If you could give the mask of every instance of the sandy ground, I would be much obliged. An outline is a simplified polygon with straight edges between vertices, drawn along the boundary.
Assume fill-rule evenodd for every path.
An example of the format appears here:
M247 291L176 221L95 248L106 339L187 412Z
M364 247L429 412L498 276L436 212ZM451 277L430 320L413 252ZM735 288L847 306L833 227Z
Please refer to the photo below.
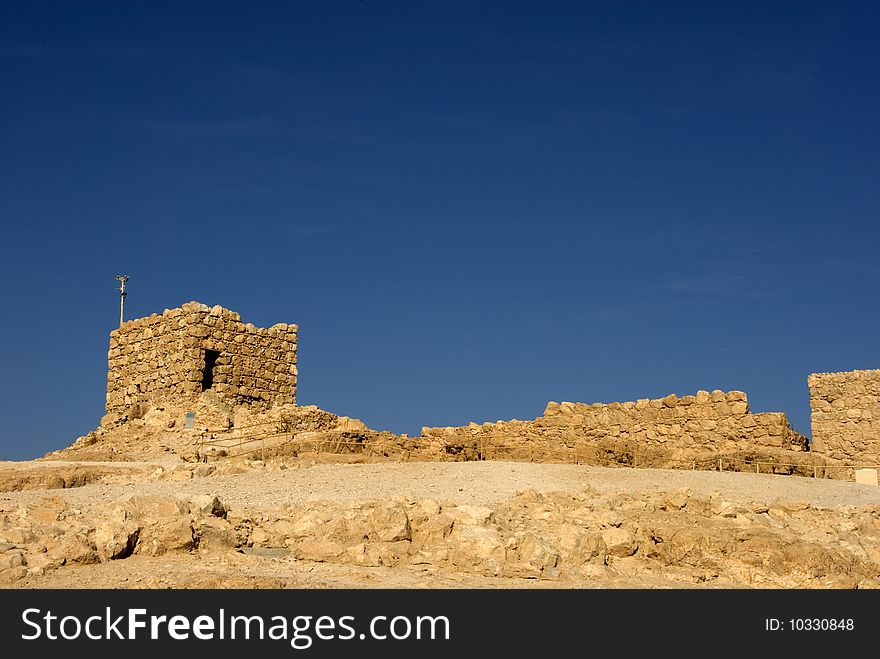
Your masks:
M128 588L178 588L185 583L185 588L284 588L315 589L346 588L413 588L417 589L478 588L534 589L585 588L584 584L545 579L528 579L487 576L429 566L365 567L339 564L296 561L288 557L275 559L237 554L218 556L180 553L156 558L137 556L104 564L65 567L37 578L29 578L17 584L16 588L96 588L105 589ZM618 575L594 580L586 587L600 589L683 588L682 582L659 577Z
M111 484L94 484L65 489L44 489L0 493L0 510L13 511L22 505L37 504L47 496L62 497L68 505L85 512L133 494L189 497L196 494L217 495L229 509L271 509L312 500L335 501L381 500L400 495L410 499L428 498L458 504L494 506L524 491L583 493L588 487L601 494L624 493L635 497L687 488L697 497L721 496L725 500L740 503L809 502L813 508L846 508L880 503L880 487L833 480L751 473L615 468L551 464L488 461L484 462L390 462L375 464L296 464L286 467L258 466L236 474L196 477L186 480L144 480L144 475L154 471L157 463L122 463L127 467L143 467L142 475ZM572 584L553 580L489 577L427 565L403 565L391 568L297 561L288 555L269 556L245 551L238 552L169 554L154 558L138 556L102 564L69 566L18 581L15 588L445 588L675 588L694 587L690 568L661 574L635 573L625 567L626 558L598 578ZM50 468L55 463L21 465L25 469ZM709 583L698 587L726 587Z
M833 480L750 473L591 467L571 465L487 461L483 462L440 463L322 464L281 469L264 467L233 475L212 476L182 481L141 481L108 485L96 484L77 488L0 493L0 507L8 509L12 506L35 502L48 495L59 496L75 507L88 508L90 504L115 500L133 493L189 496L196 494L216 494L229 507L270 508L311 500L342 501L361 501L402 495L411 498L429 498L461 504L490 505L503 501L523 490L581 492L588 486L601 492L654 493L688 487L697 497L719 492L726 500L738 502L806 501L815 507L853 506L880 503L880 487Z

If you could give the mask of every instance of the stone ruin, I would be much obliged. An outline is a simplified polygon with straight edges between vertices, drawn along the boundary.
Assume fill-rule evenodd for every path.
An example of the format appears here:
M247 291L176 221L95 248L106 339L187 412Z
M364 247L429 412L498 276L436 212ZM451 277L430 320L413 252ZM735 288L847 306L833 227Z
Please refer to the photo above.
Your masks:
M247 405L258 410L266 409L274 405L295 405L297 380L297 325L278 323L269 328L259 328L250 323L243 323L238 313L217 306L209 307L194 301L177 308L126 322L111 332L108 365L105 426L141 416L145 408L167 400L179 404L194 401L205 392L211 392L218 401L231 405Z
M857 371L813 374L808 378L814 451L826 455L830 458L864 466L877 467L880 463L880 370L855 370Z
M876 466L880 461L880 370L824 373L809 375L813 441L793 430L784 413L751 413L745 392L699 391L694 395L613 403L549 403L541 417L525 421L513 420L454 427L424 428L418 439L371 431L358 422L355 430L380 437L390 450L372 445L369 450L391 455L397 450L420 459L500 459L624 464L677 468L710 468L721 456L748 466L768 460L774 473L816 473L814 465ZM199 409L201 418L209 418L218 404L225 410L218 425L233 430L243 419L251 423L262 414L296 414L297 326L280 323L266 329L243 323L236 312L191 301L178 308L124 323L110 335L105 428L143 417L148 411ZM349 431L347 418L333 416L335 430Z
M715 390L679 397L673 394L661 399L648 399L619 403L548 403L542 416L527 421L513 420L456 427L422 428L421 439L425 449L436 454L451 451L465 455L464 459L520 459L590 464L624 464L632 466L667 468L717 468L719 457L726 458L729 470L764 460L766 472L795 473L792 467L804 465L803 454L808 451L808 439L792 429L783 413L751 413L745 392Z

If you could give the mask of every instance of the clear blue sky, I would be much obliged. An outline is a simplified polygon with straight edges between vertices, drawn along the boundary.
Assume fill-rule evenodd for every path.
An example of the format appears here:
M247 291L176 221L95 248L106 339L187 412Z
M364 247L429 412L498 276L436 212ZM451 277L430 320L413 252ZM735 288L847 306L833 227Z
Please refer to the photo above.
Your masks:
M367 0L347 2L0 2L0 302L4 319L0 328L0 459L26 459L63 447L95 427L103 413L108 335L119 319L115 274L130 274L127 316L143 316L193 300L229 307L256 325L300 324L300 402L360 418L374 428L417 434L421 426L536 417L548 400L617 401L719 388L748 391L753 411L785 411L799 431L809 434L808 373L879 367L880 191L880 4L835 2L384 3Z

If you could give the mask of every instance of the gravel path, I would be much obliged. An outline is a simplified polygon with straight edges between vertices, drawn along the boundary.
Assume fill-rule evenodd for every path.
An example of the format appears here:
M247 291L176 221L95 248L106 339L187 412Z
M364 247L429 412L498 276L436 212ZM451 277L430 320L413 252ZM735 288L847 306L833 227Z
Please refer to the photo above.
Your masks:
M68 489L0 493L0 509L36 501L48 495L61 496L72 506L86 508L91 504L115 500L130 494L156 494L171 495L216 494L230 507L267 508L302 502L309 499L338 501L375 499L401 495L410 498L431 498L463 504L492 505L525 490L581 492L587 485L604 492L654 493L688 486L696 496L707 496L717 491L727 500L741 502L806 501L817 507L855 506L880 503L880 487L840 481L736 472L611 468L568 465L490 461L461 463L427 463L329 464L289 468L284 470L256 469L241 474L198 478L185 481L163 481L94 485Z

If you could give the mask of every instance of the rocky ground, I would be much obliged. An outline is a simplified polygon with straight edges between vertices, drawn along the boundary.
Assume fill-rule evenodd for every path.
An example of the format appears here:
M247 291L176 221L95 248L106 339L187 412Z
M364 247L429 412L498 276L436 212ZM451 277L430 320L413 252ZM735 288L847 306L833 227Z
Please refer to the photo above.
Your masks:
M164 453L159 459L108 463L57 461L0 464L0 585L9 588L60 587L293 587L670 588L872 588L880 585L880 488L850 482L777 475L596 467L495 461L335 463L341 456L191 464Z

